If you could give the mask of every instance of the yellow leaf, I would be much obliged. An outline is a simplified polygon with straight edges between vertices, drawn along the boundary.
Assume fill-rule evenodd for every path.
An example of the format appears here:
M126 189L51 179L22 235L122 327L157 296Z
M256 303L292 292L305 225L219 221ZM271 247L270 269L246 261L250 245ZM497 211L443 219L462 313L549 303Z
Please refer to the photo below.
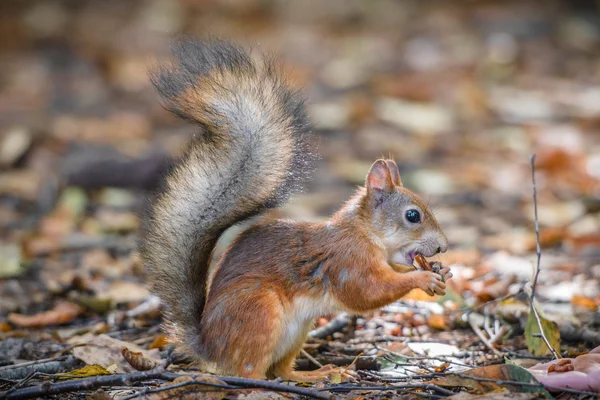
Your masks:
M105 375L111 375L111 373L101 366L97 364L91 364L79 369L63 374L57 378L60 380L74 379L84 377L96 376Z
M330 383L335 384L340 384L342 381L342 377L340 373L333 373L330 378Z
M539 327L533 312L530 311L525 329L525 337L528 349L529 352L536 356L543 356L552 355L552 353L541 337L537 337L540 333ZM538 314L544 334L550 344L558 354L560 352L560 334L558 326L555 322L545 319L542 314L538 312Z

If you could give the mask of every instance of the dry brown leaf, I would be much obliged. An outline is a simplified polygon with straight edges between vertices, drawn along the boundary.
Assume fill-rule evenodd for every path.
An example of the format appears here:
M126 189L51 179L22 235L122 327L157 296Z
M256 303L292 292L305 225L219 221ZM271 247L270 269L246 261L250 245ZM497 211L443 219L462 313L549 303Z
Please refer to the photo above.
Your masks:
M429 317L428 321L428 325L433 328L435 329L442 330L449 330L448 317L442 314L431 314Z
M595 300L591 298L585 296L574 294L571 300L571 305L574 307L578 307L587 309L591 311L595 311L598 307Z
M122 281L115 281L107 291L99 294L99 297L111 299L115 304L128 303L140 303L146 299L149 295L148 289L141 283Z
M589 250L600 248L600 234L596 233L590 234L570 237L564 241L569 250L576 254L591 249Z
M163 334L158 334L155 338L149 347L149 349L158 349L165 346L169 344L168 340L167 335Z
M501 297L507 295L509 290L510 285L511 285L517 281L517 277L511 274L503 277L502 279L497 279L489 280L493 283L485 285L479 293L475 293L480 302L484 303Z
M68 340L69 344L78 345L72 349L73 355L78 358L89 364L98 364L110 370L116 373L134 372L135 370L124 358L122 354L122 348L125 347L132 351L141 353L143 357L152 360L157 363L161 362L159 351L156 349L150 350L146 350L134 344L113 338L105 334L96 335L89 333L88 334L74 337ZM109 368L114 365L114 371Z
M82 313L83 309L77 305L69 302L60 302L52 310L32 315L27 315L12 313L8 315L8 321L17 326L30 328L64 324L70 322Z
M431 296L427 294L427 293L420 289L414 289L409 292L409 293L402 297L402 299L407 300L421 301L430 302L435 302L440 297L437 295Z
M145 371L150 370L154 368L158 365L155 361L151 360L152 359L145 358L141 352L134 352L130 351L127 347L122 347L121 353L126 361L134 368L139 371Z
M12 331L12 328L9 324L5 322L1 322L0 325L0 332L4 332L3 333Z
M444 372L450 367L450 363L448 362L444 362L444 363L435 368L435 372L439 373L443 373Z
M568 238L568 233L565 228L559 227L555 227L551 228L544 228L540 230L540 235L539 239L540 243L540 247L544 248L557 246L558 245ZM537 240L536 235L532 233L525 240L525 247L527 251L534 251L537 246Z

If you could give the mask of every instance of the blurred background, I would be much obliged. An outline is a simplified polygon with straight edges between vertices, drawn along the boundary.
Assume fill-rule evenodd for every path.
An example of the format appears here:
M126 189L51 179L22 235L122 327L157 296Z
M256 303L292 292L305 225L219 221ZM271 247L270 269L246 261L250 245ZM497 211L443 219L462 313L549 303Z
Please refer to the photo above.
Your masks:
M170 163L197 129L164 111L146 75L149 66L168 55L168 46L179 35L224 37L260 52L276 53L293 83L304 90L321 159L307 191L297 196L280 213L298 219L322 219L339 207L362 181L371 163L380 156L391 156L398 162L405 185L423 196L433 208L452 245L443 261L477 268L486 265L500 275L514 272L529 277L534 247L530 155L537 152L538 200L545 268L554 268L542 275L550 291L557 282L572 281L571 292L585 290L598 297L597 281L600 273L600 18L596 1L368 1L198 0L1 1L0 5L0 316L37 307L46 299L81 285L124 303L144 299L143 269L135 253L140 211ZM570 301L563 286L559 300Z

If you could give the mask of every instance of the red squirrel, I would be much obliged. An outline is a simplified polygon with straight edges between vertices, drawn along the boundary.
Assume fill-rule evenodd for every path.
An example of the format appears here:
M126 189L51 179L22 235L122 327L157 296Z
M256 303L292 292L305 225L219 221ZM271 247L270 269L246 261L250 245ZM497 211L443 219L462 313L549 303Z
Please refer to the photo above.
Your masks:
M172 60L151 71L151 78L167 109L201 128L167 178L164 189L153 203L145 224L140 252L147 267L150 289L166 303L167 329L178 346L199 361L203 369L215 373L260 379L269 378L312 382L325 379L336 371L332 367L308 372L294 371L294 362L317 316L341 312L362 313L390 304L417 287L432 295L445 293L445 280L452 276L445 266L437 273L412 268L415 255L432 256L447 249L447 238L427 206L416 194L403 187L397 165L391 160L376 160L367 174L365 185L337 212L325 222L311 223L277 219L264 215L235 239L218 262L212 280L208 282L211 254L220 235L231 226L282 204L310 172L311 155L306 144L310 129L301 96L287 85L279 69L269 57L255 60L239 47L223 41L202 42L183 40L174 45Z

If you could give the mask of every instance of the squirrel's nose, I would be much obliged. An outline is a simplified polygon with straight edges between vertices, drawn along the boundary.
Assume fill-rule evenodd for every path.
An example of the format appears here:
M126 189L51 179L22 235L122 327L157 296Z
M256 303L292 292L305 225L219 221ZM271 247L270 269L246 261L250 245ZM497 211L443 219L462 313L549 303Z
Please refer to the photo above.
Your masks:
M447 250L448 249L448 245L447 241L442 241L444 242L440 243L437 249L437 253L445 253Z

